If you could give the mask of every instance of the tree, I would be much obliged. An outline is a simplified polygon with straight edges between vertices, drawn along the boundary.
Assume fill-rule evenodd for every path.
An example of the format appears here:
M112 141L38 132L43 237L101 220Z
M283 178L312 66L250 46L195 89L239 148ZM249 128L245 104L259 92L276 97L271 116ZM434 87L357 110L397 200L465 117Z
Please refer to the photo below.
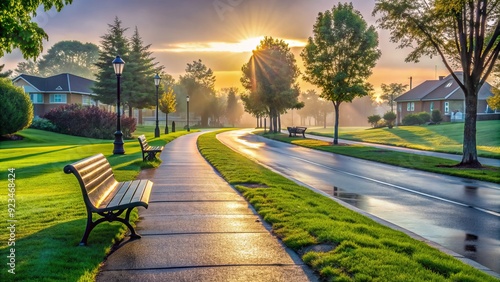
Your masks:
M369 116L368 117L368 123L370 123L371 124L373 128L377 127L378 123L381 119L380 115L376 114L373 115Z
M226 116L228 123L232 125L234 127L236 123L240 121L241 117L243 114L243 109L240 103L238 103L238 90L235 86L230 88L224 89L222 91L227 93L227 97Z
M5 67L5 64L1 64L3 65L0 65L0 78L7 78L12 74L12 70L9 70L5 72L2 72L4 67Z
M40 74L38 70L38 64L31 60L29 60L25 62L19 62L15 71L18 74L25 74L30 75L39 76Z
M383 120L384 118L385 122L389 129L393 128L394 124L394 120L395 121L397 117L395 113L391 111L387 111L383 116Z
M2 113L0 116L0 136L14 133L28 127L31 123L34 115L33 106L29 97L22 88L14 86L10 80L6 78L0 78L0 102L0 112Z
M122 27L122 23L116 16L115 18L114 24L108 24L109 28L108 33L102 36L101 37L101 46L98 60L96 64L98 70L96 76L96 82L92 89L97 95L97 100L98 100L106 104L116 104L117 92L117 80L112 63L115 57L118 55L126 62L121 80L121 93L123 93L124 86L134 74L127 71L127 64L129 52L129 44L127 39L124 34L127 29ZM127 99L121 99L121 103L125 104Z
M257 128L261 128L261 124L259 123L259 119L266 116L266 108L264 104L260 103L257 99L258 98L254 92L253 92L247 91L249 92L241 94L241 99L243 103L244 109L244 111L250 114L256 118L257 122Z
M496 88L492 88L492 90L493 96L492 96L488 98L487 99L488 106L492 109L496 110L500 110L500 60L497 60L493 73L496 79L495 84Z
M97 69L95 65L99 56L99 47L92 43L84 43L77 41L60 41L51 47L48 51L37 64L40 75L46 77L56 75L62 73L70 73L84 77L89 79L93 79Z
M456 166L465 167L482 167L477 158L476 128L478 92L490 74L498 58L500 50L500 1L476 0L441 0L431 1L417 0L413 1L401 0L379 0L375 6L373 14L382 14L378 21L380 27L391 30L391 41L399 44L399 48L412 48L413 50L406 58L406 62L418 62L422 56L440 56L447 69L464 93L466 108L464 127L463 155L461 163ZM463 73L461 77L454 72L452 67L461 67Z
M175 94L174 93L173 88L168 88L161 96L159 100L159 110L166 114L165 134L169 134L168 125L168 114L176 112L177 103Z
M5 52L10 53L14 48L19 48L25 59L33 58L34 60L43 50L43 39L48 40L48 36L43 29L39 27L37 23L31 19L38 14L36 12L39 7L43 5L45 12L55 7L58 12L66 5L71 4L73 0L34 0L30 1L8 0L2 0L0 3L0 20L1 24L0 33L0 57L4 56Z
M133 36L130 40L130 52L128 56L127 67L127 71L130 75L126 81L124 81L124 100L129 110L129 116L132 116L132 110L134 107L140 109L151 106L156 104L155 86L153 80L155 73L160 73L163 67L156 67L157 62L153 62L155 58L151 57L152 53L149 49L151 45L144 45L144 44L136 26Z
M184 89L185 93L190 96L190 109L195 113L201 116L201 123L204 127L208 126L208 119L211 114L211 108L206 106L213 100L211 99L215 94L214 85L216 79L211 69L204 65L201 59L192 62L192 64L188 63L186 69L186 73L184 76L180 76L179 83Z
M319 14L313 29L314 37L309 37L308 42L301 54L306 70L305 80L317 86L322 89L321 97L332 102L335 109L334 144L338 144L339 109L342 102L352 102L353 98L366 96L372 90L372 86L365 81L372 73L372 70L381 54L377 48L378 44L378 36L373 26L368 27L359 11L354 10L352 4L345 4L339 3L336 7Z
M259 44L248 62L242 66L242 70L243 74L240 80L244 88L249 91L249 101L255 102L254 109L264 109L265 113L270 117L270 130L276 133L279 129L278 124L279 115L285 112L289 109L296 108L303 106L298 102L299 88L296 80L300 74L293 54L287 44L282 40L265 37Z
M491 90L494 95L486 99L489 107L494 110L499 110L500 108L500 89L496 88Z
M382 85L381 83L381 87L383 94L378 98L389 105L391 109L391 112L394 112L394 100L405 92L408 86L401 83L395 83L387 84L389 85L383 83Z

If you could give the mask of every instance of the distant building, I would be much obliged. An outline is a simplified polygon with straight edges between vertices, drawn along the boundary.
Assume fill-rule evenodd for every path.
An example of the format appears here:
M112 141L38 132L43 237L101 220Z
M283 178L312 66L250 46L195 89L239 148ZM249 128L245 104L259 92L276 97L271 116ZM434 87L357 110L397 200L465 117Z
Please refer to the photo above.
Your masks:
M52 109L65 104L97 105L95 100L96 94L92 92L91 88L95 82L91 80L78 76L67 73L60 74L46 78L23 74L13 79L13 84L23 88L25 92L29 95L34 107L34 113L35 117L43 116L46 113Z
M400 96L395 99L397 106L398 123L401 124L404 117L408 115L423 112L431 113L435 109L439 110L442 114L444 121L452 121L463 122L465 118L465 100L464 93L452 76L450 75L446 77L442 76L437 80L428 80L419 85ZM486 101L488 97L493 96L491 85L486 82L479 91L477 111L478 115L478 120L493 119L500 119L500 114L493 114L494 112L488 105ZM455 72L458 78L462 78L463 72Z

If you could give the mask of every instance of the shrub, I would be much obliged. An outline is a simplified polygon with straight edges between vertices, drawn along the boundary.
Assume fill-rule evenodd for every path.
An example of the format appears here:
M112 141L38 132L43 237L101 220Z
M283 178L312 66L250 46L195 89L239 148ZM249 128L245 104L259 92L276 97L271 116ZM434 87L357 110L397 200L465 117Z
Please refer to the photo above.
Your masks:
M443 120L442 117L441 112L437 109L436 109L432 111L431 117L431 121L434 123L439 123Z
M377 124L381 119L380 115L375 115L377 114L370 116L368 116L368 123L370 123L374 129L377 125Z
M431 115L429 113L425 112L421 112L417 114L421 122L420 124L424 124L430 121L431 121Z
M60 133L78 136L101 139L113 139L116 128L116 114L114 113L105 111L96 106L85 106L74 104L56 108L47 113L44 117L52 122L56 127L56 131ZM132 138L132 134L136 128L136 122L134 118L126 117L121 117L121 128L124 138Z
M417 125L421 124L421 121L418 115L416 114L410 114L406 116L405 116L402 121L403 125Z
M0 81L0 131L0 135L12 134L26 128L31 124L33 117L33 106L29 97L23 90L22 88L14 86L10 80L1 78Z
M50 120L43 118L34 118L30 126L30 128L38 129L40 130L51 131L56 132L57 128L56 127Z
M392 128L394 124L395 119L396 121L397 116L394 112L390 111L391 112L386 112L383 117L386 122L386 125L390 128Z

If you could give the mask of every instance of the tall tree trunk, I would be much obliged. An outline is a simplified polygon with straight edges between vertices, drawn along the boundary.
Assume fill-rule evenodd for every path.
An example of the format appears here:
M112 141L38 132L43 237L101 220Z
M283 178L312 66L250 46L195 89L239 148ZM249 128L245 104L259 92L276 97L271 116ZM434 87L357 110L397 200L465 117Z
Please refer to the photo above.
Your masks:
M339 117L339 109L340 103L335 103L334 101L335 114L335 118L334 133L334 137L333 144L336 145L338 144L338 135Z
M281 132L281 116L282 115L278 114L278 132Z
M481 168L482 166L477 158L476 139L476 133L477 125L476 127L477 115L477 94L471 82L466 84L468 94L465 92L466 110L464 124L463 154L462 161L458 166L461 167L477 168ZM479 89L476 90L479 92ZM471 84L470 86L467 84Z
M139 109L138 119L138 123L142 125L143 123L143 109Z
M169 133L168 124L168 113L166 113L166 118L165 129L164 133L167 134Z
M133 110L132 106L129 106L129 117L133 117Z
M326 128L327 117L327 113L325 111L324 115L324 119L323 124L324 128Z

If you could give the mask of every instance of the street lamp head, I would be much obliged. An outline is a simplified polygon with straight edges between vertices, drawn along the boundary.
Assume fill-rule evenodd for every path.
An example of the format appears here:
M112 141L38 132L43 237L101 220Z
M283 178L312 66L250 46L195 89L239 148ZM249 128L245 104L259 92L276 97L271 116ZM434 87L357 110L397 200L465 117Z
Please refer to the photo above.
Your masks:
M187 102L189 102L190 98L189 99L189 94L186 99Z
M155 86L156 86L158 87L160 83L161 79L161 78L157 73L154 78L154 80Z
M125 62L119 57L121 56L116 56L116 57L112 62L114 69L115 73L117 76L121 75L124 67Z

